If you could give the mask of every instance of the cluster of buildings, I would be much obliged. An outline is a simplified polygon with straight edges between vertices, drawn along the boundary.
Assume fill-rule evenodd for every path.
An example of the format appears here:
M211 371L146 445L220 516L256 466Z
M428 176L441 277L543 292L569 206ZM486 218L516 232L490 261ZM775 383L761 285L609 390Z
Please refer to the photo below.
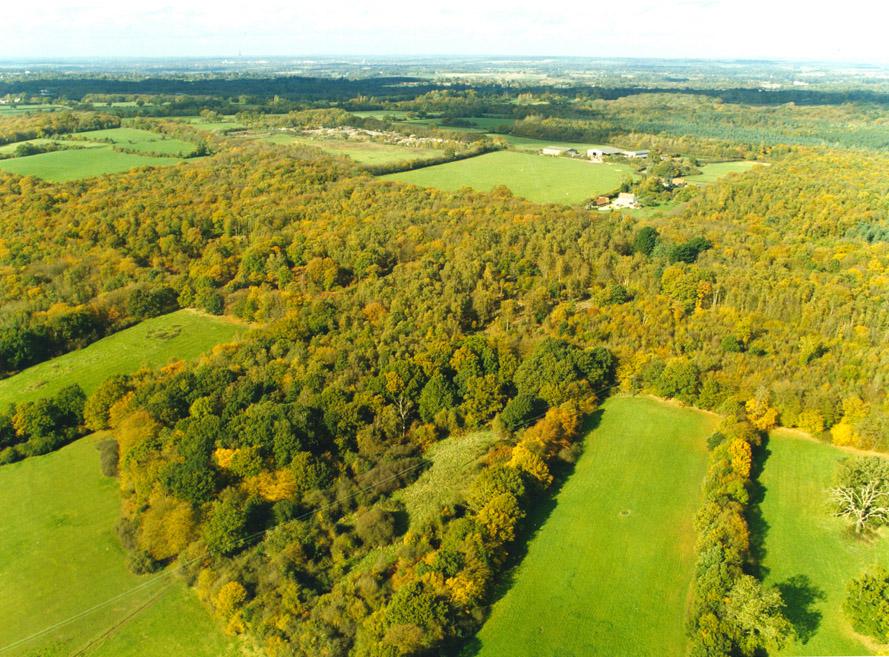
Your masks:
M642 159L647 158L649 154L649 150L627 150L604 146L586 150L585 157L593 161L601 162L605 156L618 156L625 157L629 159ZM541 155L561 157L581 157L581 154L575 148L569 148L553 146L544 147L541 151Z

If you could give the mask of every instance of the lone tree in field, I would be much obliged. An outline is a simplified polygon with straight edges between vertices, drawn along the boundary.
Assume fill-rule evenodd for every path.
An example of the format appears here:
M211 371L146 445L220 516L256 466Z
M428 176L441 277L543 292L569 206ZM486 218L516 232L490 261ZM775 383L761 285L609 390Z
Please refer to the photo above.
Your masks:
M837 476L838 485L829 492L834 503L837 516L846 518L853 522L854 529L857 534L862 534L868 529L879 526L889 521L889 463L878 457L869 457L849 460L843 463Z
M831 495L837 506L837 516L853 520L855 532L860 534L870 527L884 523L889 517L889 506L886 505L887 493L880 490L879 482L871 481L859 487L848 486L831 489Z

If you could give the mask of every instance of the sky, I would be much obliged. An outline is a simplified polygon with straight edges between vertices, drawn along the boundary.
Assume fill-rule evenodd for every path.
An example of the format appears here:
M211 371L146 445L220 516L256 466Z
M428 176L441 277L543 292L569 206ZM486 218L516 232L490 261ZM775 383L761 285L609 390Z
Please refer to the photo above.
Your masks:
M6 28L0 44L1 59L80 57L164 57L173 56L242 57L336 55L482 55L770 59L839 61L886 64L889 60L889 4L882 0L596 0L546 2L542 0L255 0L43 0L36 4L14 0L0 10Z

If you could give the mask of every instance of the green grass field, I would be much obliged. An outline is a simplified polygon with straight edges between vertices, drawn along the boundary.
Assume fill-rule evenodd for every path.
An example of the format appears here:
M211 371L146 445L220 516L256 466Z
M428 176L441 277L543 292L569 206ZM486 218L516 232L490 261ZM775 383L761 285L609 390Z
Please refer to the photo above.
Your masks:
M79 654L95 657L168 657L173 654L194 657L233 657L239 653L235 644L221 634L215 623L190 590L175 577L135 576L125 568L125 557L116 533L119 502L116 479L105 477L100 473L99 456L95 446L101 436L92 435L51 454L0 467L0 620L0 649L124 593L118 600L38 638L3 652L4 657L62 657ZM144 609L131 618L126 617L148 603ZM132 592L132 588L143 584L145 588Z
M362 164L384 164L396 162L432 159L443 155L443 150L438 149L414 148L390 144L339 139L314 139L297 135L278 133L263 138L264 141L279 144L290 145L297 144L317 147L332 155L347 156Z
M493 607L490 617L467 652L483 657L685 656L685 612L695 561L693 519L701 499L701 486L707 464L706 439L717 423L711 416L647 398L619 397L605 402L599 425L586 436L584 451L572 474L555 498L555 508L529 545L528 553L516 570L511 588Z
M581 155L585 155L588 149L605 147L608 145L590 143L574 142L552 141L541 140L525 137L503 134L490 133L489 136L503 139L517 150L532 152L539 152L543 147L553 146L561 148L575 148Z
M778 430L768 444L768 456L759 481L766 491L761 510L765 524L764 557L761 562L766 573L765 582L781 588L788 606L788 616L795 625L800 638L781 653L787 655L846 655L889 654L884 650L875 651L854 634L843 615L842 606L849 581L871 566L879 563L885 566L889 563L889 531L883 529L874 541L864 542L847 535L845 522L831 516L827 495L839 461L850 455L832 446L796 437L791 432Z
M188 359L196 357L216 344L228 341L244 330L243 326L226 319L197 313L189 310L181 310L170 314L150 319L98 341L84 348L36 365L6 379L0 380L0 405L21 402L51 395L66 385L78 383L89 393L111 375L133 372L143 366L159 366L177 358Z
M213 132L223 132L227 130L245 129L245 125L235 120L233 116L225 116L219 121L209 121L197 115L192 117L183 117L172 119L188 124L197 129Z
M484 431L446 438L429 449L425 456L433 463L415 482L397 494L398 499L403 501L408 515L411 527L415 529L437 517L443 508L460 502L472 479L472 475L477 469L478 461L498 439L492 432Z
M125 127L99 130L77 133L76 139L83 141L100 141L111 140L114 144L124 148L147 153L160 153L164 156L178 157L187 155L195 149L195 144L146 130Z
M547 157L511 151L499 151L472 158L416 170L386 175L386 179L453 191L467 186L480 191L488 191L497 185L504 185L517 195L537 202L574 204L597 195L614 191L624 179L633 175L632 168L621 164L594 164L587 161L565 158Z
M696 175L688 176L685 180L695 183L711 183L731 173L742 173L748 171L759 164L751 161L734 161L732 162L721 162L705 164L700 167L702 173Z
M25 157L0 160L0 170L24 176L35 176L49 181L60 182L82 179L108 174L124 172L134 168L149 166L168 166L183 161L173 157L158 157L116 152L109 146L103 147L58 151Z

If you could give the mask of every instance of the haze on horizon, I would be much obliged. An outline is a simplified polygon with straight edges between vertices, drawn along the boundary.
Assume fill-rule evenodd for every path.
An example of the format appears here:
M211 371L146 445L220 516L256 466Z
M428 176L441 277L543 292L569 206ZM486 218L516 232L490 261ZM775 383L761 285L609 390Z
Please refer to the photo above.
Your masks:
M384 3L347 1L335 4L258 0L248 3L208 0L110 2L106 0L45 0L39 7L19 2L4 7L2 14L11 28L0 43L0 58L19 60L57 58L128 57L182 57L370 55L487 55L811 60L881 64L889 62L884 30L889 18L889 7L866 0L848 0L844 3L797 0L638 0L632 4L597 0L549 5L523 0L455 0L427 3L394 0Z

